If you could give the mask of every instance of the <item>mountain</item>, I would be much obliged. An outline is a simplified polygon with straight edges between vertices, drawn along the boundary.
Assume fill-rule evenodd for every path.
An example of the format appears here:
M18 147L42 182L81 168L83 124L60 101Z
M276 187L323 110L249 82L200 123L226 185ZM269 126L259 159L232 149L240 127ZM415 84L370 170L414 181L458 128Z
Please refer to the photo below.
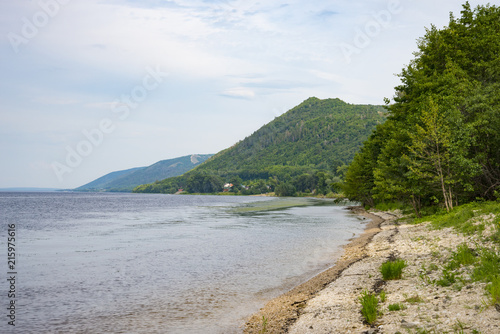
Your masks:
M160 161L150 166L144 167L139 167L120 171L116 171L105 175L89 183L75 189L75 191L131 191L137 186L145 183L149 183L175 176L181 175L203 162L213 155L192 155L166 160Z
M337 175L340 167L349 164L360 147L377 125L383 123L386 117L385 108L381 106L349 104L339 99L320 99L312 97L265 125L248 137L229 148L220 152L204 163L185 175L138 187L133 191L142 192L165 192L170 193L187 186L189 177L198 174L218 176L224 182L230 182L232 178L239 177L247 184L254 179L267 181L270 177L280 181L286 181L303 174L313 174L318 171L328 172L331 177ZM209 182L220 184L220 180L213 179ZM206 190L212 187L201 187Z

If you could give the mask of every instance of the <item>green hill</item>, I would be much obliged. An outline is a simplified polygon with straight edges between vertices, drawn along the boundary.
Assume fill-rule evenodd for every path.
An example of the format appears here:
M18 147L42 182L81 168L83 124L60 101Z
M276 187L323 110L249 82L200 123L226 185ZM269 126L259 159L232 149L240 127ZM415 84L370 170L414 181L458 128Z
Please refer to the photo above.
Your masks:
M358 149L378 124L385 122L385 110L382 106L349 104L338 99L328 99L322 100L313 97L308 99L299 105L265 125L250 136L216 155L185 175L138 187L133 191L140 192L153 192L172 193L182 188L192 192L214 192L209 190L221 190L221 183L228 182L248 185L261 180L259 187L264 192L265 188L271 189L280 183L295 181L303 174L318 179L317 172L321 171L327 174L327 178L331 180L340 173L341 167L350 163ZM212 186L200 187L192 185L212 183ZM312 185L307 188L312 191Z
M134 168L126 170L118 171L107 174L89 183L75 189L75 191L121 191L130 192L137 186L146 183L153 182L167 178L181 175L208 159L211 155L190 155L182 157L160 161L150 166Z

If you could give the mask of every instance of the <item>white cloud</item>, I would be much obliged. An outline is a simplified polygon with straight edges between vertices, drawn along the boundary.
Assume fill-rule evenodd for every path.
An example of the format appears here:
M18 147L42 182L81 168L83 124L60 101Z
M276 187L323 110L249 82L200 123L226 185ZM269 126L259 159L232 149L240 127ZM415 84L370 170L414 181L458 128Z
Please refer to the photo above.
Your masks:
M224 96L236 98L251 99L255 97L255 93L253 90L243 87L234 87L236 88L232 88L225 90L220 94Z

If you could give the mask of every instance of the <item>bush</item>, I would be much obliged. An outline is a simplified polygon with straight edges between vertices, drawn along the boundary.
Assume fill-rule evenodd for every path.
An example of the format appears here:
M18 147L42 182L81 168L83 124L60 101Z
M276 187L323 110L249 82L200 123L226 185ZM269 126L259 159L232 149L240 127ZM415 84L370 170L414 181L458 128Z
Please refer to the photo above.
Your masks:
M296 190L294 186L292 184L288 183L282 183L275 187L275 193L276 195L281 197L284 196L296 196Z
M361 312L366 322L371 325L372 324L376 321L377 317L378 300L376 296L377 295L371 294L365 290L359 298L359 300L362 306Z
M402 272L403 270L407 265L405 261L401 259L397 259L395 260L391 260L384 263L382 265L380 269L381 272L384 280L390 280L401 279L402 277Z

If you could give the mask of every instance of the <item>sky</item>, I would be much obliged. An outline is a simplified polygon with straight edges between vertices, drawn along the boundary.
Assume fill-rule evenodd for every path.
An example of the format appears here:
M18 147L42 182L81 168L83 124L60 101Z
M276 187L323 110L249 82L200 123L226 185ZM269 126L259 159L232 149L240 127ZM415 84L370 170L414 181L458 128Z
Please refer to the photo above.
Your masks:
M383 104L384 97L391 98L399 81L397 75L414 57L418 40L433 23L438 29L448 24L450 12L460 17L463 0L271 0L263 1L241 0L38 0L0 1L0 188L23 187L75 188L113 171L149 165L161 160L193 154L215 153L233 145L275 118L312 96L320 98L338 98L352 104ZM487 2L469 1L473 7Z

